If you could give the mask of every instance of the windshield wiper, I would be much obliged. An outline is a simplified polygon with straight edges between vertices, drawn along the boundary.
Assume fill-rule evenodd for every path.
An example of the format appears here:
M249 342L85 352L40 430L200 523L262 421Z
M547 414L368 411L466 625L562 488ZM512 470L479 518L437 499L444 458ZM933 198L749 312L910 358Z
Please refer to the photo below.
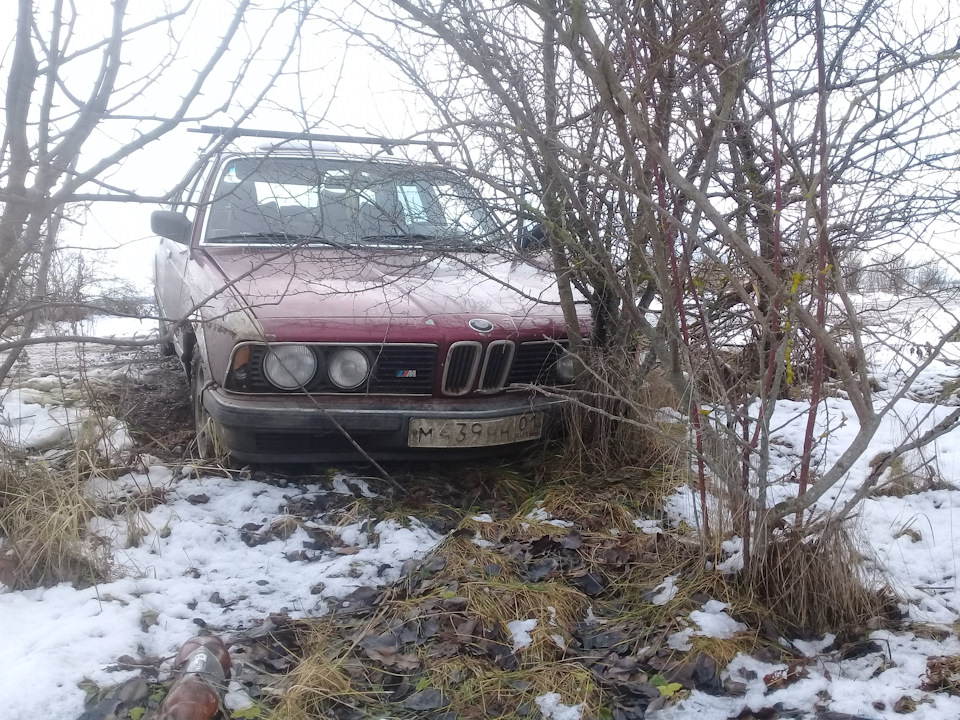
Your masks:
M393 240L416 241L430 241L440 239L434 235L403 233L393 233L387 234L379 233L381 234L366 235L362 236L361 240L366 242L378 240Z
M236 241L254 242L261 241L266 241L277 244L301 244L319 241L324 244L339 245L343 244L321 236L314 236L277 231L269 232L242 232L206 238L206 243L216 243Z
M492 241L482 242L475 242L461 236L449 236L408 233L397 233L393 234L362 235L361 240L365 242L380 241L404 241L394 243L400 245L422 244L426 247L439 251L473 252L484 253L498 252L500 248L497 243Z

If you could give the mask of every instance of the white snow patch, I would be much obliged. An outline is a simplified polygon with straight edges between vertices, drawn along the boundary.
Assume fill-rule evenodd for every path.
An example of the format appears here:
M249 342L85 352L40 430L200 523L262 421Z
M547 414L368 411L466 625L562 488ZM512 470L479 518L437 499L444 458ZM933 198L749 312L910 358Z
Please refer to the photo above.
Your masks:
M748 626L735 620L724 611L728 605L715 600L710 600L703 607L703 611L694 611L690 613L690 617L701 629L693 634L721 639L727 639L733 637L736 633L746 631Z
M309 496L324 493L318 486L301 486L294 491L254 481L209 477L173 481L167 468L150 468L148 472L126 475L115 483L97 477L88 488L94 494L122 493L123 488L168 487L166 502L136 515L136 520L145 533L138 546L126 547L126 518L95 520L96 530L112 540L118 579L80 590L65 584L50 588L0 594L0 665L0 703L5 718L78 717L83 711L84 692L77 686L84 678L107 687L132 677L136 673L105 671L121 656L172 655L196 630L195 618L203 619L213 630L228 637L251 628L271 614L286 612L295 617L325 614L328 599L344 597L361 586L376 586L398 580L404 561L425 556L441 538L417 521L382 521L373 526L380 542L372 544L362 522L341 528L341 537L360 546L353 556L322 552L313 563L295 559L310 536L299 527L285 540L275 539L253 548L241 540L240 528L248 522L264 526L281 515L288 498L297 492ZM143 631L140 618L145 611L156 611L158 623ZM186 498L203 493L210 500L194 506ZM321 594L310 592L322 582Z
M223 701L225 707L232 712L245 710L254 706L254 702L247 693L242 685L236 681L230 681L228 688Z
M583 705L579 704L571 706L566 705L562 703L562 696L558 693L547 693L547 694L537 697L535 701L546 720L579 720L582 716Z
M573 522L553 518L542 506L542 502L538 502L537 506L529 513L525 517L525 519L535 522L552 525L557 527L568 528L573 526Z
M662 534L663 531L659 522L659 521L651 519L644 519L636 518L633 522L634 526L645 534L651 535Z
M530 634L537 625L537 620L535 619L515 620L507 623L508 628L512 635L513 639L513 653L532 644L532 637Z
M361 478L338 473L333 479L332 484L332 491L338 494L355 496L354 488L360 492L361 496L367 498L372 498L377 497L377 494L371 490L368 484Z
M587 613L583 622L586 626L591 627L607 623L606 620L597 618L594 613L592 606L588 606Z
M732 573L740 571L744 568L743 548L743 542L741 537L735 537L728 540L722 541L721 548L726 558L716 565L716 569L720 572L725 573Z
M836 638L836 634L826 633L822 639L810 641L799 640L793 640L792 644L807 657L815 657L832 644Z
M675 583L677 577L673 576L666 576L661 584L654 588L654 593L650 600L653 605L664 605L671 601L677 595L678 589Z
M683 630L672 634L667 639L667 645L672 649L680 651L687 651L693 648L690 640L694 632L694 628L687 628Z

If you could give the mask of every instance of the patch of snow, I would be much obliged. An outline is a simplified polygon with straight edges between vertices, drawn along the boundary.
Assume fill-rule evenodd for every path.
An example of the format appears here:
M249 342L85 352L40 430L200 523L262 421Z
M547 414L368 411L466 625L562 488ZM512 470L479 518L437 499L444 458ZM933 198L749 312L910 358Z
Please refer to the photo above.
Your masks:
M547 606L546 610L547 609L550 614L549 624L552 628L557 626L557 612L555 607L551 606Z
M703 611L692 611L689 618L701 628L693 634L721 639L729 639L739 632L747 631L747 626L735 620L724 611L728 604L714 600L710 600L703 607Z
M531 632L537 625L537 620L535 618L524 620L515 620L506 624L513 638L513 653L523 648L528 647L532 644Z
M678 592L678 588L675 583L676 581L676 576L667 576L654 590L650 602L655 605L664 605L674 599Z
M580 720L582 716L583 705L579 704L573 706L569 706L562 703L562 696L558 693L547 693L536 698L535 701L541 712L546 720Z
M489 514L485 513L483 514L471 516L471 520L476 522L489 523L493 523L493 518Z
M557 527L568 528L573 526L573 522L553 518L541 505L539 502L536 507L529 513L524 518L536 522L552 525Z
M0 657L0 702L4 717L21 718L46 716L77 717L83 710L84 693L77 684L86 679L108 687L137 674L105 670L121 656L171 655L196 631L198 618L228 639L232 633L242 633L272 613L286 612L295 617L325 614L328 599L340 599L362 586L377 586L398 580L405 560L423 558L441 538L415 519L403 524L393 520L379 522L371 529L380 539L372 544L365 522L334 529L344 541L361 546L352 556L327 553L309 563L298 559L309 535L299 526L287 537L251 547L242 542L240 528L247 523L269 524L286 504L292 491L256 481L203 477L173 481L167 468L150 468L148 472L125 476L117 481L119 488L147 488L162 485L168 490L165 502L134 517L143 534L137 546L128 546L127 518L98 519L96 531L112 541L118 579L80 590L69 585L0 594ZM109 482L100 477L91 483L90 492L109 494ZM147 610L157 612L157 623L143 630L140 619ZM308 496L324 493L319 487L306 485L296 490ZM206 495L209 501L194 506L189 496ZM310 590L323 584L320 595Z
M650 535L662 534L663 531L659 522L659 521L651 519L644 519L636 518L633 522L634 526L639 529L642 533Z
M672 649L680 651L688 651L692 649L692 644L690 640L694 633L694 628L687 628L670 635L667 639L667 645Z
M332 491L338 494L353 496L355 495L354 488L359 492L362 497L369 498L377 497L377 494L371 490L368 484L361 478L351 476L339 473L334 476L332 483Z
M735 537L722 542L721 548L726 558L716 565L717 570L723 573L732 573L740 571L744 568L743 548L743 542L741 537Z
M223 703L226 708L232 712L245 710L255 706L254 702L247 693L242 685L235 681L230 681L227 691L224 696Z
M0 439L5 444L25 449L44 450L70 443L76 435L80 416L76 409L63 407L46 407L38 403L41 398L23 390L7 390L0 399Z
M818 640L806 641L797 639L792 641L793 646L807 657L816 657L826 648L833 644L837 636L832 633L826 633L822 639Z
M20 388L5 391L0 397L0 439L4 444L26 450L44 451L73 444L86 448L95 448L103 457L116 461L126 458L124 453L134 446L125 422L114 417L98 418L86 407L71 407L53 402L44 394Z

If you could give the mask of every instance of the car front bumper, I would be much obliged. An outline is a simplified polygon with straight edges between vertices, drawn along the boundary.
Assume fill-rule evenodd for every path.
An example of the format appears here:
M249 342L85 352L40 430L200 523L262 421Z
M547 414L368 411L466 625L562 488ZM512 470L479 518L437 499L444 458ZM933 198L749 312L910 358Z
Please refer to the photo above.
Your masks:
M319 396L254 396L228 392L216 386L208 386L201 396L204 408L217 423L220 435L234 460L246 462L273 462L300 463L363 460L365 455L376 460L431 459L435 460L464 459L501 456L541 442L555 432L563 399L513 392L493 397L473 397L468 400L421 397ZM514 441L499 439L496 444L456 445L441 447L421 447L410 444L410 420L415 420L414 436L421 425L447 425L430 421L448 421L454 438L473 427L491 431L501 426L494 421L525 416L543 422L540 438ZM505 420L507 428L518 423Z

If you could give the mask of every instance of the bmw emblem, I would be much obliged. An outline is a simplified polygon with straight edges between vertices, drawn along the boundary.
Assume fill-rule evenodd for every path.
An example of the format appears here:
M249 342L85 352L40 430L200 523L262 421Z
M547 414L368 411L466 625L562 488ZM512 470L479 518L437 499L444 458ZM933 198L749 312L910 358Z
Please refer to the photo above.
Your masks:
M488 333L492 331L494 327L494 324L488 320L480 318L475 318L468 321L469 327L480 333Z

